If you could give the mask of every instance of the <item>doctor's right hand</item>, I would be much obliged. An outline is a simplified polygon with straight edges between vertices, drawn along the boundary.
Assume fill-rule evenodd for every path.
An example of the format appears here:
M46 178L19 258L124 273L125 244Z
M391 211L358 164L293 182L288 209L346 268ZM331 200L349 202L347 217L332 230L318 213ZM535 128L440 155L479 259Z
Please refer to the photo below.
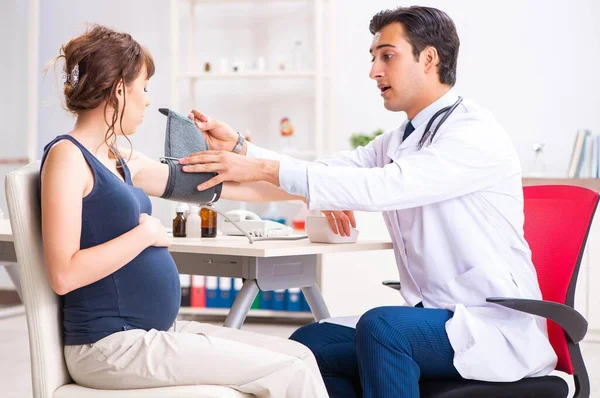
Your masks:
M201 130L210 150L217 151L233 151L238 139L238 134L228 125L212 118L198 110L194 109L188 116L188 118L194 121L196 126Z
M356 223L353 211L321 211L326 217L330 226L334 233L343 236L351 236L351 227L356 228Z

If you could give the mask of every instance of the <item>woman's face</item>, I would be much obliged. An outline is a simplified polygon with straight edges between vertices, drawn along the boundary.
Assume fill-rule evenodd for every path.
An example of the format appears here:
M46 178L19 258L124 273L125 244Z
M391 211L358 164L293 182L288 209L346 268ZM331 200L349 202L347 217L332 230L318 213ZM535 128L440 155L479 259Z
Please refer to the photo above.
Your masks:
M150 104L147 94L147 86L149 81L147 77L147 72L145 67L143 67L139 75L134 81L129 84L125 84L124 88L126 92L125 99L126 102L123 119L122 126L123 131L121 133L124 135L130 135L134 133L139 125L142 123L144 114L146 109ZM122 109L123 96L119 95L119 108ZM116 127L120 126L119 120Z

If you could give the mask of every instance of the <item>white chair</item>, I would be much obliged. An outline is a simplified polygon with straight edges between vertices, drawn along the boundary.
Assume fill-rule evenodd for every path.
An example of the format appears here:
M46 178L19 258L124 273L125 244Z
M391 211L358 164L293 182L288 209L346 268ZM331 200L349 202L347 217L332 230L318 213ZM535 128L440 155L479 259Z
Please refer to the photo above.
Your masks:
M130 390L99 390L82 387L73 383L67 370L63 355L61 312L58 295L53 292L48 281L43 260L40 211L38 195L38 181L40 162L36 161L7 175L6 180L6 194L16 253L20 269L22 296L25 307L30 346L33 394L34 398L56 398L107 397L119 398L142 397L166 397L225 398L252 397L229 388L218 386L183 386Z

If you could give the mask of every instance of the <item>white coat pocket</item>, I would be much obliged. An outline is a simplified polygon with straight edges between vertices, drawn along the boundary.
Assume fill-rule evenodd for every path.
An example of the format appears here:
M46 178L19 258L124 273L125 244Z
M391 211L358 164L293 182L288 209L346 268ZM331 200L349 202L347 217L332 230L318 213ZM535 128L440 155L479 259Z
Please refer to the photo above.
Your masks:
M476 306L487 306L486 298L491 297L519 297L518 287L512 281L510 274L503 273L484 266L476 266L458 276L445 284L446 290L455 303L460 303L467 307Z

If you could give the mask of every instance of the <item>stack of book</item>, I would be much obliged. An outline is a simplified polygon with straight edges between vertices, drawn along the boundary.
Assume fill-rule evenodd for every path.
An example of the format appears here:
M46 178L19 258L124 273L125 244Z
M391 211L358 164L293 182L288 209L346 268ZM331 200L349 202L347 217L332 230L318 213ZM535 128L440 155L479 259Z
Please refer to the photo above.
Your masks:
M567 174L568 178L600 178L600 135L595 134L588 130L581 129L577 131L571 158Z
M243 282L241 278L231 278L208 276L192 275L180 275L181 287L181 307L210 308L231 308L234 301L242 286ZM252 305L252 309L297 312L310 312L310 308L300 288L291 288L272 291L260 291Z

